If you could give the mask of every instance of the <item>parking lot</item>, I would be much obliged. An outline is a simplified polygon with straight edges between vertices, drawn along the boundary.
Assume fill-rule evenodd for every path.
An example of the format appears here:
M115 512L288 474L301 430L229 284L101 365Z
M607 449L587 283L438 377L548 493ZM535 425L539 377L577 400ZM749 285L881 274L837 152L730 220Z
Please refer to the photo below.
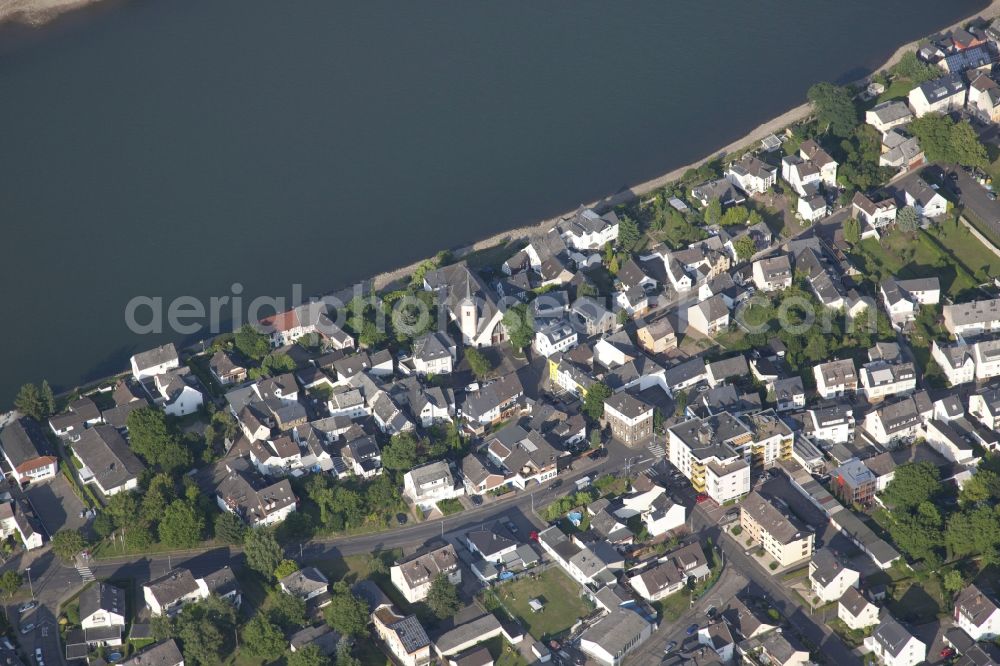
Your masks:
M44 529L50 537L62 529L76 529L87 528L89 521L80 515L86 507L74 491L63 474L59 474L48 482L29 486L24 492L25 497L29 500L42 523Z

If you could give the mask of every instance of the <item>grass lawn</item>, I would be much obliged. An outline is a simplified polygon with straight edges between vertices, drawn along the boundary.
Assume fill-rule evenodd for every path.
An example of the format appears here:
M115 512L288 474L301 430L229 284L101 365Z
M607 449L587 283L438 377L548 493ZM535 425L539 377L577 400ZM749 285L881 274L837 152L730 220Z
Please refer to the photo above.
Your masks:
M943 602L944 592L941 588L939 580L935 577L930 577L927 581L907 580L890 586L890 595L887 606L891 614L897 619L919 625L936 620L939 614L947 611L947 604Z
M527 666L528 662L526 662L517 649L512 646L501 636L497 636L484 642L484 644L494 659L495 666Z
M692 596L690 590L684 589L653 603L663 620L670 622L674 621L678 618L691 607L691 600Z
M901 79L897 78L891 82L884 92L877 98L876 103L877 104L894 99L903 99L907 98L909 91L915 86L907 79Z
M448 498L437 502L437 507L445 517L451 515L464 511L464 507L457 498Z
M894 231L884 234L880 240L866 239L860 245L862 251L853 253L867 276L877 280L892 275L903 279L934 276L939 277L943 291L953 298L976 288L988 276L1000 273L1000 259L975 238L969 230L951 220L946 220L924 232L911 234Z
M580 618L590 613L591 607L580 595L579 585L558 568L551 567L534 578L528 576L512 582L500 585L496 589L497 596L507 611L522 621L533 637L541 641L566 631ZM544 609L538 612L531 611L529 601L536 598L544 603Z

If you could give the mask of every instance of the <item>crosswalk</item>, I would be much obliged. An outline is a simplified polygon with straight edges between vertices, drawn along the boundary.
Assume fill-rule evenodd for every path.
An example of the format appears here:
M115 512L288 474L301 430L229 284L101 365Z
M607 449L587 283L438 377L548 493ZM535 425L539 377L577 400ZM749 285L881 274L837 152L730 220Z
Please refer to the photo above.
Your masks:
M666 452L664 446L660 443L654 440L647 444L647 448L654 457L658 460L664 457Z
M84 582L91 582L95 580L95 577L91 569L85 564L81 564L77 563L75 567L80 575Z

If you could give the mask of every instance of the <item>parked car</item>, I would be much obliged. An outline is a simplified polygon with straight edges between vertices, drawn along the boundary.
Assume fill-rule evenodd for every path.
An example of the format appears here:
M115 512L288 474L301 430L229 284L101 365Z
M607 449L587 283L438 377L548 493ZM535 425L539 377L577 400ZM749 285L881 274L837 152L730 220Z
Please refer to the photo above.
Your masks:
M952 647L944 647L940 652L940 657L944 659L945 658L949 658L955 655L955 651Z
M397 519L397 524L402 525L406 524L408 519L406 515L402 513L398 513L396 517Z
M35 648L35 659L38 666L44 666L44 662L42 653L41 648Z
M714 618L717 613L717 610L715 606L712 606L707 609L706 614L707 618Z
M19 613L24 613L33 609L37 607L37 601L32 600L21 605L18 609Z
M473 505L478 506L482 505L483 501L482 497L479 495L471 495L470 497L470 501L471 501Z
M702 503L708 500L709 496L708 495L703 493L699 493L696 497L695 500L698 504Z
M692 636L697 633L699 628L698 624L692 624L687 628L686 633L688 636Z
M677 645L677 641L671 641L666 644L664 651L665 655L669 654L676 649Z
M511 521L507 519L504 524L511 533L515 535L519 532L519 528Z
M606 457L607 455L607 451L603 446L596 449L589 454L589 457L594 460Z
M991 191L987 193L987 198L992 201L996 201L997 199L997 193Z
M35 627L35 623L29 623L23 626L22 626L20 631L23 636L33 631Z

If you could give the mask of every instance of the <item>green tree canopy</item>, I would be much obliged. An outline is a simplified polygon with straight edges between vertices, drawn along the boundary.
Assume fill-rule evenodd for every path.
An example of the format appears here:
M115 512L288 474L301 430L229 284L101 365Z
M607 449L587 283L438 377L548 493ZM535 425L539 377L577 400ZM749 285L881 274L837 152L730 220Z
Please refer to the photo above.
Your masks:
M294 573L299 570L299 566L296 561L289 559L284 559L279 564L275 570L274 575L276 579L280 580Z
M822 126L827 127L832 134L841 137L849 137L858 124L858 113L850 94L846 88L825 82L812 85L807 94L807 98L813 105L818 123Z
M503 324L512 345L516 349L521 350L531 345L534 335L534 319L526 304L520 303L509 307L503 317Z
M244 541L248 528L239 517L227 511L223 511L216 516L214 528L216 538L226 543L236 545L241 545Z
M913 207L905 206L897 210L896 223L899 229L904 232L913 232L919 227L919 215Z
M940 70L933 66L926 63L922 62L914 51L907 51L901 58L892 69L893 74L906 79L915 85L917 85L941 76Z
M276 568L283 558L283 552L272 529L261 528L249 530L244 541L244 552L247 565L268 579L272 579Z
M242 631L243 643L249 653L268 660L275 660L284 653L286 642L281 629L270 621L264 613L257 613L247 622Z
M330 586L331 597L330 602L324 609L324 616L329 626L333 628L345 636L359 636L363 634L368 623L369 615L367 603L363 600L354 596L345 582L339 581Z
M20 588L23 583L23 577L17 572L12 570L8 570L0 574L0 593L5 598L10 599Z
M633 250L639 242L641 236L641 232L637 223L625 214L620 219L619 223L618 242L619 246L627 251Z
M845 220L843 229L844 236L844 240L851 245L855 245L860 242L860 223L855 217L851 217Z
M88 547L88 542L78 530L64 529L56 533L52 538L52 547L53 551L59 558L65 562L70 562Z
M404 432L392 436L390 443L382 450L382 464L386 469L398 471L406 471L412 469L418 462L418 441L412 433Z
M440 619L451 617L462 607L455 587L444 574L438 574L433 581L429 590L426 602L431 611Z
M882 496L883 501L895 510L910 510L930 501L940 491L940 472L936 466L928 462L907 464L897 467L892 480L887 486Z
M14 402L16 409L23 414L37 420L42 421L50 414L48 404L46 399L36 385L30 383L26 383L20 387Z
M755 242L751 236L747 234L744 234L736 239L733 244L734 249L739 260L744 261L749 260L757 251Z
M484 379L493 371L493 367L487 356L477 349L472 347L467 347L464 352L465 357L475 377L480 380Z
M260 361L271 352L271 345L268 336L260 332L251 324L247 323L237 330L234 337L234 344L239 351L252 360Z
M592 420L597 421L603 416L604 410L604 403L607 398L611 397L612 391L607 385L602 382L598 382L587 389L583 405L583 410Z
M286 661L287 666L328 666L331 662L321 651L315 643L311 643L289 654Z
M298 597L286 593L279 590L271 594L266 600L266 609L270 621L278 625L286 632L300 628L305 624L307 617L305 601Z
M131 448L151 465L157 466L165 472L170 473L188 468L192 465L191 452L181 445L179 436L168 424L165 413L153 407L142 407L131 412L127 418L127 423Z
M986 149L979 139L975 131L967 121L956 123L948 116L935 113L929 113L912 121L909 127L910 132L918 139L928 161L941 162L966 166L984 168L988 163Z
M166 509L158 527L160 539L166 545L177 548L191 548L201 541L204 529L204 519L198 510L190 502L183 500L174 500Z

